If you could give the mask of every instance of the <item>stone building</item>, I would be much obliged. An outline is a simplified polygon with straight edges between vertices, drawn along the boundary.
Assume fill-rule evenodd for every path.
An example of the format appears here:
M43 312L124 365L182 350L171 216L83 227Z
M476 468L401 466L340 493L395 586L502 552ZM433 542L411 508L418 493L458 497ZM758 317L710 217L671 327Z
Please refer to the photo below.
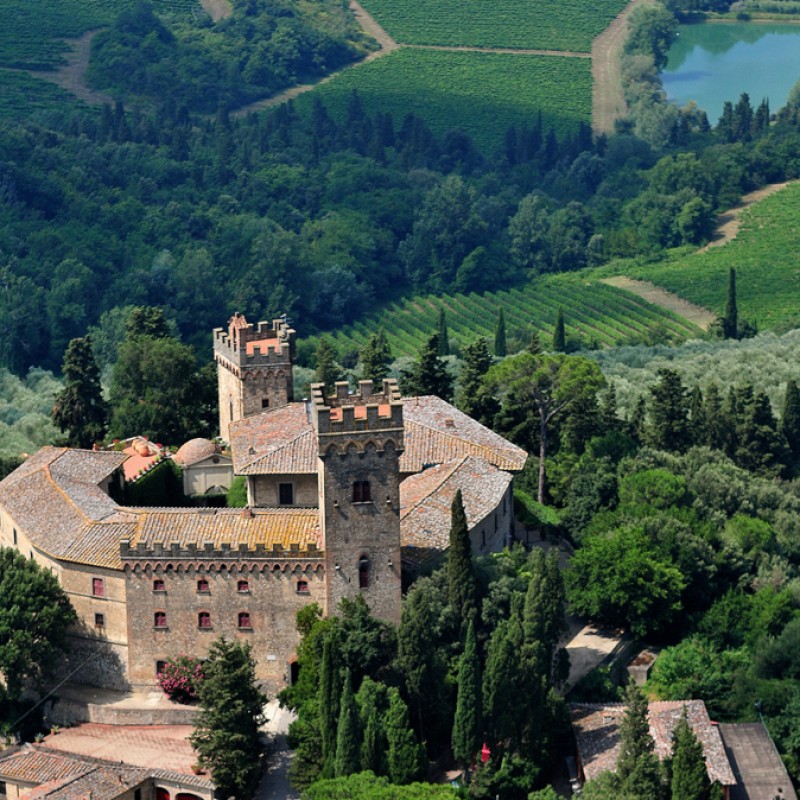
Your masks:
M316 601L326 614L334 613L342 598L363 596L375 615L397 624L400 618L402 569L413 571L441 557L448 544L451 499L461 489L475 552L499 550L513 537L513 474L523 468L528 454L437 397L401 398L394 380L377 387L363 380L354 394L341 382L331 398L314 385L310 401L292 402L293 332L283 320L253 326L236 314L226 331L214 330L214 343L219 377L220 423L229 440L234 474L246 477L249 503L246 509L127 507L112 499L114 484L122 485L126 454L45 447L0 483L0 545L15 547L56 574L79 615L65 672L77 668L74 680L117 689L152 684L165 660L182 652L204 657L211 642L220 636L252 643L259 679L275 687L291 678L297 640L296 611ZM187 451L190 462L205 447L195 443Z

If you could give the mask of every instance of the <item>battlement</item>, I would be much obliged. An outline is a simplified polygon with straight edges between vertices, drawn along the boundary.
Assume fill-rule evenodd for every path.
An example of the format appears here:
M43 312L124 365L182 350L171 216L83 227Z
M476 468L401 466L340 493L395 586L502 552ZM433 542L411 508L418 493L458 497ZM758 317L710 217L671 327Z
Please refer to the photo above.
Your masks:
M399 389L395 380L385 379L381 391L375 393L372 380L360 381L358 391L350 395L348 382L344 381L336 382L336 392L333 396L325 397L323 384L312 384L311 414L314 427L319 435L361 433L376 431L403 430L403 409Z
M287 559L323 559L324 553L313 543L307 543L304 550L299 543L290 543L288 549L282 544L276 543L269 547L264 544L258 543L251 547L246 544L241 544L237 547L224 543L216 548L212 542L206 542L201 545L190 543L183 545L175 542L167 545L161 542L154 542L151 546L139 541L134 547L129 540L122 540L120 544L120 557L123 562L136 562L144 560L199 561L251 560L256 561L270 560L283 561Z
M237 313L229 320L228 329L214 328L214 352L216 362L224 361L237 368L259 367L267 365L282 366L289 366L293 363L296 332L290 327L285 319L276 319L270 323L262 321L255 325L248 323L244 315Z

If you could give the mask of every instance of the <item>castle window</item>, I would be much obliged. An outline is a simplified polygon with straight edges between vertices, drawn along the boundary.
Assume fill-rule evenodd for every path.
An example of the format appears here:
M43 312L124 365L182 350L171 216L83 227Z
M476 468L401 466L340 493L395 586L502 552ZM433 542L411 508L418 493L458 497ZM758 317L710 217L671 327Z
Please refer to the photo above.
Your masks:
M369 481L356 481L353 483L352 502L359 503L371 502L371 489Z
M363 589L369 587L370 579L370 564L369 560L366 556L362 556L359 560L358 564L359 582L359 588Z
M105 619L103 613L95 613L95 628L105 628Z
M154 628L167 628L167 616L165 611L156 611L154 614Z
M294 501L293 492L293 484L289 483L279 483L278 487L279 497L279 505L292 505Z
M200 612L198 615L198 628L205 629L211 629L211 616L209 612Z
M153 582L153 592L162 592L166 591L165 586L165 581L162 579L154 579Z
M299 580L297 583L297 594L308 594L309 592L308 582L305 580Z
M134 790L134 800L142 800L142 798L141 789L138 788Z
M13 541L14 545L17 545L17 532L16 528L13 528Z
M247 593L250 592L249 581L245 580L239 580L237 583L237 591L240 593Z
M269 399L267 398L262 398L261 403L262 410L263 409L265 409L269 407Z
M197 580L197 593L207 593L210 591L209 584L208 580L204 578Z
M155 663L155 669L156 677L160 676L164 672L166 668L166 660L157 660Z
M481 543L485 548L486 542L486 535L485 530L484 528L481 532L481 537L482 541Z
M247 612L240 612L238 615L238 621L237 619L239 629L252 629L250 614Z
M93 596L100 597L104 597L104 580L101 578L92 578L92 592Z
M7 795L7 785L5 781L0 781L0 797L6 797Z

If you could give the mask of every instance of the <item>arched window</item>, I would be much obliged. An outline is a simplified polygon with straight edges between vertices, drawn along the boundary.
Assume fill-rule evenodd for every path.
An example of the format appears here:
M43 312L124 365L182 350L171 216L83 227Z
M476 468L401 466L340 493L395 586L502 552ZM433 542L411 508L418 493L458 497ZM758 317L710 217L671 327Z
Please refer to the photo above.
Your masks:
M198 614L198 628L205 629L211 629L211 616L209 612L203 611Z
M359 588L363 589L369 587L370 579L370 563L367 556L362 556L359 560L358 564L359 582Z
M237 621L239 629L252 629L251 618L249 612L239 612Z
M154 628L167 628L167 616L165 611L156 611L154 614Z
M352 502L357 503L371 502L371 490L369 481L356 481L353 483Z

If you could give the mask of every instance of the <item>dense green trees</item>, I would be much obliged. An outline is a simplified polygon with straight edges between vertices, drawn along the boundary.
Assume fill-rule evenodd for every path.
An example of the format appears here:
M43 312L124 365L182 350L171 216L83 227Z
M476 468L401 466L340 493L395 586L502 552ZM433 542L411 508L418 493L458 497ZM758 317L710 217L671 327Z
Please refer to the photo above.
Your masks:
M410 396L435 395L449 401L452 395L453 379L448 370L446 363L440 354L439 332L432 335L420 351L417 358L408 370L402 371L400 383L403 394Z

